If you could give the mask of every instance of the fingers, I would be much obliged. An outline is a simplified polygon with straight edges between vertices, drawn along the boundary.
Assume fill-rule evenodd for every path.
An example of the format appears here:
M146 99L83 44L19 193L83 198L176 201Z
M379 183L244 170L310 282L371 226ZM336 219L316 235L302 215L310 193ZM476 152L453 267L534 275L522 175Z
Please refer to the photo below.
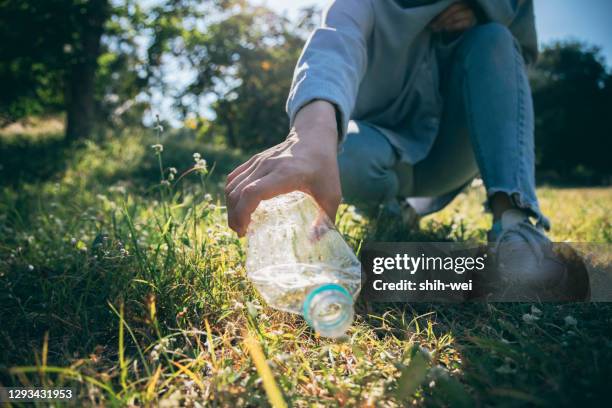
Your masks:
M226 185L227 184L229 184L236 177L241 174L255 162L259 157L258 155L254 155L248 160L242 164L240 165L230 173L227 177Z
M471 10L467 9L469 10L460 11L456 13L445 21L444 28L448 31L455 31L469 28L474 25L476 21L474 15Z
M264 167L262 164L249 175L241 179L239 183L237 183L233 189L226 193L228 197L234 195L239 195L243 191L245 187L267 176L271 171L270 165Z
M272 173L251 182L238 191L234 190L228 197L228 222L230 227L240 236L244 236L251 219L251 215L255 210L261 201L271 198L277 195L289 192L293 189L289 179L278 173Z
M295 175L280 171L264 171L261 167L243 178L230 190L226 190L226 196L228 215L228 225L240 236L244 236L251 219L251 215L261 201L289 192L302 189L296 179ZM331 176L330 182L317 184L307 192L312 195L315 200L333 224L337 210L341 200L341 193L338 173Z
M475 16L471 8L462 2L460 3L455 3L450 6L439 15L434 20L430 25L434 31L442 31L440 30L453 31L464 30L473 26L476 22Z
M446 19L453 15L456 12L461 10L466 7L463 3L456 2L458 3L454 3L441 12L430 24L433 29L441 29Z
M335 153L327 150L313 142L313 139L300 139L296 137L291 138L253 157L233 171L228 177L225 189L229 226L241 236L245 235L251 219L251 215L261 201L282 194L296 190L300 190L311 194L333 223L340 200L340 185Z
M257 173L261 173L262 167L265 163L265 161L259 160L255 160L245 169L241 173L234 176L232 180L228 180L226 184L225 191L226 195L228 195L234 190L242 183L246 180L253 176ZM259 174L259 177L263 176L263 174Z
M446 26L445 25L445 30L450 32L455 31L462 31L470 28L474 26L475 24L475 20L469 19L465 19L461 20L455 21Z
M316 185L310 192L315 200L327 215L333 224L335 220L337 210L341 201L341 192L339 188L340 184L338 179L338 183L330 183L334 186L338 186L336 188L325 185L322 183Z

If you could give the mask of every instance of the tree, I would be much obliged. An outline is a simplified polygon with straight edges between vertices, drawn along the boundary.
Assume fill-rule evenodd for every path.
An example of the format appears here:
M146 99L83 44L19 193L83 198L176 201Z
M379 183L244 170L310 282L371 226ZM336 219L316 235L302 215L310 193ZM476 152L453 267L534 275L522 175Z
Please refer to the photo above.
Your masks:
M0 49L0 79L6 88L0 101L0 112L5 122L15 120L23 116L65 108L67 115L67 136L69 140L88 136L93 122L95 73L97 68L97 60L101 52L100 43L105 23L109 16L110 6L107 0L1 0L0 35L3 39L3 45Z
M95 77L98 66L98 59L101 53L101 38L104 31L104 25L109 16L109 7L108 0L90 0L82 4L77 4L73 11L77 11L81 14L74 18L73 41L74 58L70 61L67 72L66 107L67 114L66 137L67 141L72 142L80 137L87 138L90 134L93 126L95 115Z
M122 114L131 107L144 105L135 98L152 86L165 84L158 68L163 64L164 56L173 51L170 45L184 34L184 24L201 16L201 10L214 1L182 0L153 1L145 13L138 0L91 0L0 0L0 36L4 39L0 51L0 82L3 88L0 94L0 125L31 115L60 112L66 112L66 141L90 137L94 123L117 113ZM146 41L144 45L138 43L138 39Z
M536 116L536 141L537 163L539 170L552 171L566 180L573 177L589 178L593 181L609 178L612 173L612 162L609 157L612 146L612 123L609 119L609 113L612 108L612 78L604 63L598 48L575 42L561 42L552 44L543 50L536 65L531 73L531 80Z
M215 100L211 105L215 118L207 130L209 134L223 134L229 146L247 149L257 149L275 144L284 138L288 129L288 121L284 109L295 65L301 51L307 32L311 29L314 18L314 9L306 9L297 25L263 7L252 7L241 1L238 7L224 8L222 12L227 17L210 24L202 31L185 38L185 51L198 75L185 89L177 100L180 108L186 116L206 96Z

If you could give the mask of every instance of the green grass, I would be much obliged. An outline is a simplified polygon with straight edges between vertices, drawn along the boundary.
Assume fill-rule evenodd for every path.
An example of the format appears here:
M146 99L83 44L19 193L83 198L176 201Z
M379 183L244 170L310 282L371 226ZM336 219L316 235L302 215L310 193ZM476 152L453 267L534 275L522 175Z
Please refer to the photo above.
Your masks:
M163 179L168 179L170 166L179 170L169 187L161 184L158 159L151 147L158 139L135 132L116 139L38 156L30 167L46 171L23 174L18 163L29 160L27 148L6 142L0 151L3 156L0 198L0 385L74 386L79 394L77 404L174 406L206 402L214 406L260 406L275 401L275 387L289 405L432 406L558 406L591 405L608 396L612 369L612 306L605 304L546 304L374 305L359 303L356 323L344 341L332 342L317 337L300 318L266 308L244 275L244 244L227 228L221 193L224 174L244 158L240 153L202 147L187 137L165 141L162 156ZM552 218L554 240L611 243L612 188L570 189L543 188L539 190L543 208ZM442 212L421 221L422 232L405 239L450 240L483 240L491 220L482 214L483 187L473 187ZM363 239L374 239L366 221L344 206L337 223L355 249ZM213 172L192 172L176 182L193 164L192 152L200 152ZM46 167L45 158L65 160L61 165ZM575 326L566 321L568 315L576 320ZM523 319L526 313L538 319Z

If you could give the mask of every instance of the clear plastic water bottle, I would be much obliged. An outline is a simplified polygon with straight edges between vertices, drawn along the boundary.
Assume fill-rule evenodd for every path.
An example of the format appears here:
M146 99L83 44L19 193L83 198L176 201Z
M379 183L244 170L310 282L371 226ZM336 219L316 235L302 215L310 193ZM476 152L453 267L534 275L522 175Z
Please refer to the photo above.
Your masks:
M271 307L288 312L301 314L316 332L325 337L339 337L345 333L353 321L354 311L353 303L361 287L361 267L360 262L326 215L309 195L297 191L261 202L253 214L247 233L247 249L246 268L248 276L261 295Z

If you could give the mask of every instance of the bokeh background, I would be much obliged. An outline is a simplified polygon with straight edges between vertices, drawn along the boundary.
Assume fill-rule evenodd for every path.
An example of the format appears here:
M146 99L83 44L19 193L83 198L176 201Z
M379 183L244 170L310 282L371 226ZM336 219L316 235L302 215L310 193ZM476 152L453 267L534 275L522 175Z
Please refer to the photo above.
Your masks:
M318 21L323 1L262 1L124 0L49 0L44 2L21 0L4 0L1 5L0 33L3 39L0 55L0 133L15 135L35 117L53 117L56 132L65 133L67 142L104 138L112 133L117 137L125 127L150 126L156 114L170 127L191 135L195 140L250 151L270 146L283 138L288 130L284 105L294 65L307 34ZM612 125L607 116L612 106L610 65L612 33L607 20L612 13L610 2L602 0L588 2L536 0L536 16L542 51L539 61L530 71L536 110L537 167L539 179L558 183L609 184L612 171L610 155ZM15 167L9 164L0 169L0 178L15 177ZM9 148L3 137L1 152ZM4 155L17 159L10 151Z

